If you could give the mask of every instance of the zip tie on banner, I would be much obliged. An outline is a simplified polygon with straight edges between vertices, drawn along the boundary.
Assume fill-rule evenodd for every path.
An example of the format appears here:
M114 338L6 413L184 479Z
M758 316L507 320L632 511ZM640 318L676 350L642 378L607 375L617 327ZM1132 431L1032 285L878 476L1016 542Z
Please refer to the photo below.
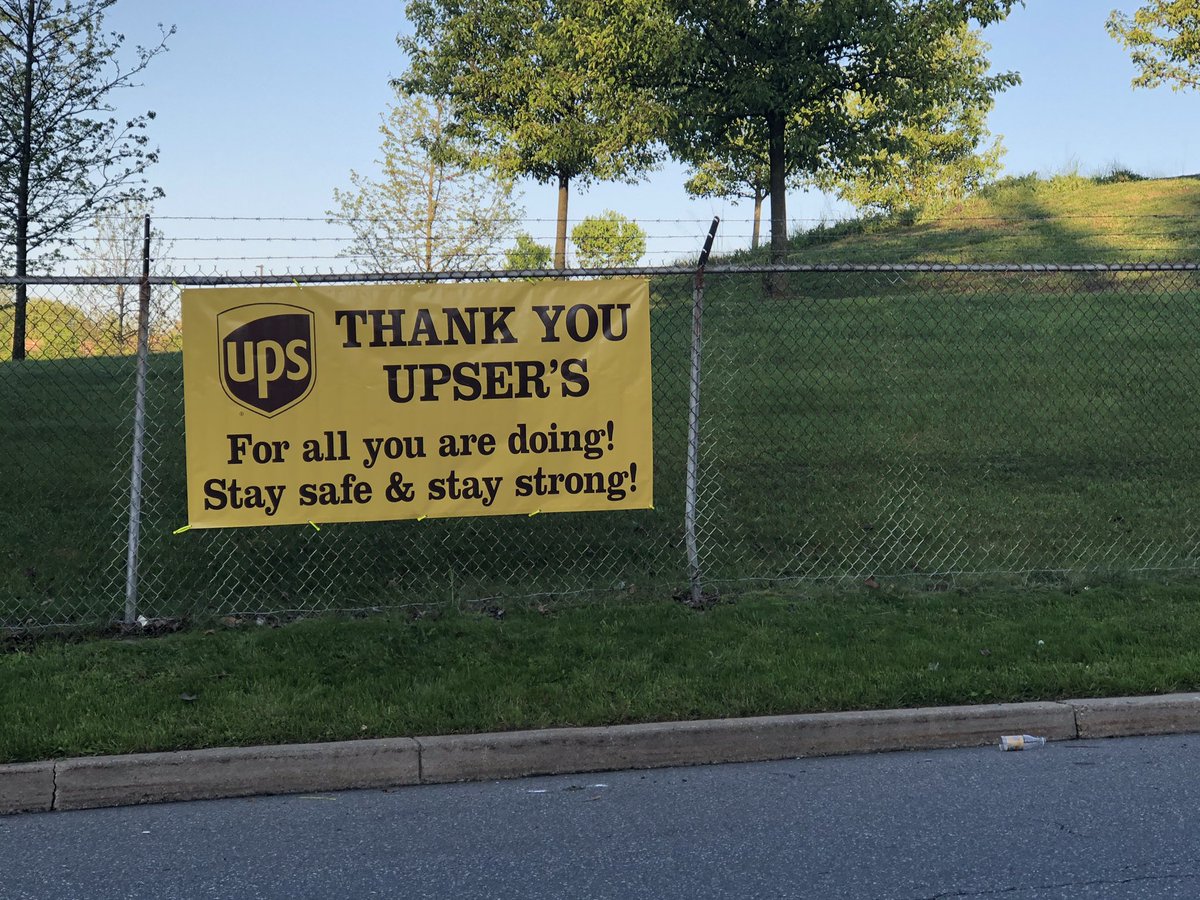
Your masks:
M542 512L540 511L542 510L538 509L533 512L529 514L528 513L529 517L532 517L537 515Z
M294 276L293 278L293 283L298 289L302 289L302 286Z
M312 526L317 532L321 531L321 528L315 523L309 520L308 524Z
M189 524L176 529L171 533L174 535L178 535L190 530L191 526Z
M420 522L425 520L429 516L425 515L421 515L417 517L416 521Z

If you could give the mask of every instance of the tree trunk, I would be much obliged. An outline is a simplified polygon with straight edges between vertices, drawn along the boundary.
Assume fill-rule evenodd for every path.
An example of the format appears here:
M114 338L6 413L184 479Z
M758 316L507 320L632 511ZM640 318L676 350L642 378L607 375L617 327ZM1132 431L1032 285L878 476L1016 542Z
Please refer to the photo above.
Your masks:
M785 133L785 116L773 113L768 116L769 142L769 164L771 228L771 241L770 260L773 265L785 262L787 254L786 179ZM787 280L784 272L770 272L767 277L766 289L769 296L775 298L783 296L787 291Z
M754 189L754 205L751 250L757 250L760 244L761 218L763 201L766 197L766 193L757 186Z
M769 140L771 235L771 263L780 263L785 260L787 252L786 184L785 131L785 116L772 114L768 116Z
M18 178L15 261L17 277L22 278L28 274L28 215L32 144L33 85L35 22L34 0L28 0L26 5L25 40L23 67L24 72L21 144L17 149L19 173ZM14 325L12 359L17 361L25 359L25 350L27 323L28 288L24 283L17 285L15 293Z
M554 256L554 267L561 270L566 268L567 215L568 211L569 176L560 173L559 178L557 218L557 223Z
M444 174L441 167L431 159L427 164L426 173L426 213L424 225L424 248L423 271L428 272L433 272L434 231L438 211L436 193L437 184Z
M14 304L14 329L12 351L12 359L18 361L25 359L26 324L27 298L27 286L23 284L16 285ZM22 266L18 264L18 275L20 275Z
M116 338L118 348L124 348L126 341L125 320L126 322L126 308L125 285L119 284L116 285L117 309L118 320ZM126 264L122 273L125 274L128 270L128 265Z

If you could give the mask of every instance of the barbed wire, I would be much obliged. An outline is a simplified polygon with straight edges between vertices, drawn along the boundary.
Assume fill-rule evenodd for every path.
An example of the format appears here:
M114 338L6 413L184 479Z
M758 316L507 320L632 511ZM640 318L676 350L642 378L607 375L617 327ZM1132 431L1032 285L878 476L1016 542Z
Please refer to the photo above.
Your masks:
M948 215L928 223L918 223L920 234L934 239L913 246L903 245L915 232L883 219L833 215L788 217L788 259L814 261L823 257L863 258L864 254L965 264L1000 253L1061 263L1120 257L1165 262L1200 259L1200 245L1189 233L1192 216L1182 213L1048 212L1026 215ZM165 215L151 217L166 247L153 254L156 273L202 271L210 276L301 272L305 274L347 274L380 267L379 257L356 244L350 226L385 221L379 217L316 216ZM638 261L647 267L690 263L698 254L710 217L659 217L640 220L648 247ZM756 259L770 243L770 220L765 214L756 223L754 217L723 217L715 252L735 260ZM41 272L52 266L79 276L112 274L113 257L94 247L84 231L62 253L42 258ZM556 218L534 217L521 220L536 242L552 247L557 235ZM981 250L969 236L985 231L1011 243L1011 250ZM1093 223L1084 233L1066 233L1060 242L1046 237L1055 224ZM493 254L490 271L503 271L507 241ZM578 262L578 251L570 244L567 259L571 267ZM434 239L435 248L448 245L452 238ZM0 266L11 272L11 259Z
M1178 213L1040 213L1004 215L939 216L934 222L957 221L1033 221L1063 219L1109 219L1122 220L1145 219L1171 219L1192 221L1196 216L1182 212ZM381 217L301 216L242 216L152 215L151 222L278 222L335 224L396 222L393 218ZM841 223L857 221L884 221L884 217L873 217L868 214L787 217L788 222L827 223ZM706 225L712 220L709 214L694 217L658 218L635 218L638 223ZM520 222L557 224L557 217L520 217ZM752 223L753 217L721 216L722 223ZM117 215L101 215L95 219L107 221L120 221L128 217ZM471 217L442 217L443 221L467 222L479 220ZM568 223L578 223L589 216L568 218ZM769 215L764 212L761 220L765 225L769 220Z
M663 276L694 275L694 265L660 265L656 266L584 267L564 269L467 269L430 272L407 271L311 272L298 270L247 275L177 273L151 276L146 280L153 286L207 286L211 284L308 284L444 282L487 281L498 278L571 279L619 276ZM742 275L780 273L815 274L970 274L1023 274L1167 273L1200 271L1200 262L959 263L929 262L891 263L805 263L801 262L763 263L744 264L709 263L705 272L714 275ZM72 276L64 275L19 277L0 275L0 286L23 284L34 286L55 285L135 285L141 282L140 276Z

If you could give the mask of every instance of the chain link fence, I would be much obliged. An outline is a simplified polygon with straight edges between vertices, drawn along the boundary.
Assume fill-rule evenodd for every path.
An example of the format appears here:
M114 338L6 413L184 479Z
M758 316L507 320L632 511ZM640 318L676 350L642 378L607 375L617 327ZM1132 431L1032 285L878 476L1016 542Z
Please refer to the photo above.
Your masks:
M1200 266L1140 265L891 265L710 267L705 280L700 365L694 561L706 592L752 586L899 584L926 591L984 582L1013 586L1194 571L1200 564L1200 479L1191 445L1200 423ZM674 267L625 271L650 277L656 498L654 510L292 527L175 532L187 522L179 291L186 286L479 280L507 275L153 276L147 337L145 446L136 573L137 614L152 617L286 614L421 605L661 596L687 591L690 575L685 513L693 338L693 271ZM12 361L13 286L0 280L0 627L23 628L110 623L126 613L136 372L138 278L29 278L27 359ZM594 278L605 272L521 273L530 278Z

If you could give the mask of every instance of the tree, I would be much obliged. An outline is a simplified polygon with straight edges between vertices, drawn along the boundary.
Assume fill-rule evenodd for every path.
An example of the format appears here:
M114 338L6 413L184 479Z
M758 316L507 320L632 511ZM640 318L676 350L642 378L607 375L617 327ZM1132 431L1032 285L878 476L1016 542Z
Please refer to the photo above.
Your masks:
M935 103L951 101L962 82L943 77L937 52L938 38L974 19L982 25L1004 18L1016 0L802 0L671 0L680 31L673 63L660 78L674 111L669 141L674 153L687 160L699 150L718 156L741 137L767 155L771 207L771 260L782 261L786 253L786 186L790 177L811 179L894 140L898 125L912 120ZM1011 74L979 77L972 89L992 91L1011 81Z
M517 235L514 247L505 252L506 268L510 270L527 270L546 269L550 267L552 250L550 246L539 244L530 234L522 232Z
M558 185L558 210L554 264L565 268L569 186L584 185L593 180L634 180L655 163L667 113L649 73L662 69L662 59L670 53L670 24L655 0L480 0L466 5L458 0L410 0L406 13L415 33L399 42L411 61L409 73L399 81L408 89L449 98L456 112L454 130L489 148L498 165L509 175Z
M144 220L151 212L149 201L128 198L94 217L91 238L81 249L87 261L80 271L82 275L99 279L126 280L141 277L143 268ZM108 341L113 348L119 350L135 343L138 328L137 309L139 289L137 284L113 283L85 286L85 309L105 322ZM166 320L173 323L178 311L174 306L174 294L160 289L151 292L150 328L153 333ZM150 239L151 275L165 275L163 261L171 254L172 244L159 229L151 227Z
M748 199L753 202L752 249L757 249L760 242L762 203L769 195L770 174L769 161L763 147L747 136L734 134L727 146L706 151L702 149L687 160L694 166L694 172L684 185L686 192L695 197L713 197L734 201Z
M349 254L366 257L380 272L411 268L424 272L486 268L490 265L522 212L512 204L512 183L481 168L466 140L449 132L450 110L446 100L400 94L383 119L379 181L354 171L350 173L351 189L333 191L339 210L328 214L348 224L354 236Z
M924 104L911 115L894 123L888 139L858 158L847 158L840 167L820 173L814 182L822 189L833 192L862 211L887 214L911 213L933 215L979 189L1000 170L1003 148L998 137L992 141L985 120L994 104L994 95L986 78L989 65L986 53L989 48L977 32L966 25L943 35L935 49L937 69L947 98Z
M1131 83L1136 87L1154 88L1165 82L1171 83L1173 89L1200 88L1200 4L1195 0L1153 0L1136 10L1132 17L1117 10L1113 10L1106 24L1109 34L1130 51L1132 60L1140 71Z
M112 94L130 86L163 49L174 29L162 30L158 44L123 53L125 36L102 31L103 15L117 0L0 0L0 177L0 228L18 277L27 276L31 254L65 240L96 212L123 198L147 195L145 171L157 158L157 151L149 147L146 127L154 112L118 121L113 115ZM25 358L27 288L16 286L12 359Z
M636 265L646 251L646 234L636 223L613 211L608 210L599 216L586 217L572 229L571 238L576 247L578 262L584 267L624 267Z

